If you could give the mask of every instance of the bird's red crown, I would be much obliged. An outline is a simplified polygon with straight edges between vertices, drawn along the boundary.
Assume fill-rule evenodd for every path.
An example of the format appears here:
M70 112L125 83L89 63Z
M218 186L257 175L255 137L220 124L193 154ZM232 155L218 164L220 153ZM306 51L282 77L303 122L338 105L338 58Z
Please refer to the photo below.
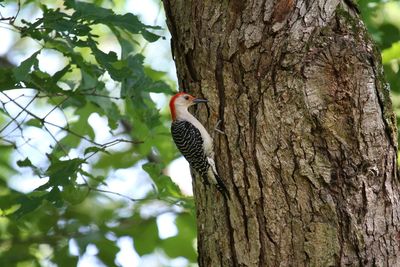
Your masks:
M170 99L169 105L172 118L172 120L175 120L176 118L176 114L175 101L179 96L187 94L188 95L190 95L184 92L180 92L176 94Z

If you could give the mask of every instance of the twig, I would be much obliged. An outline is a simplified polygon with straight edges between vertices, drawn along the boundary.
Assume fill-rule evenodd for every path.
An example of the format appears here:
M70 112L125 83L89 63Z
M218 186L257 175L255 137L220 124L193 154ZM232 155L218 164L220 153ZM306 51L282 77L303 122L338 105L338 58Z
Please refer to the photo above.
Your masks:
M13 25L15 21L19 14L21 7L21 5L20 0L18 0L17 4L18 6L17 12L14 17L10 20L10 24L11 24Z
M63 151L66 157L67 156L68 158L68 153L64 147L55 137L48 128L44 125L43 126L43 127L46 131L56 143L56 145L60 147Z
M26 111L28 107L32 104L35 98L32 98L25 107L22 108L18 103L18 105L21 109L21 111L14 117L1 129L0 128L0 133L4 131L12 122L16 121L16 120L20 115ZM16 104L15 100L10 98L8 95L3 92L1 93L6 96L10 101ZM5 109L5 104L10 103L8 102L6 103L2 103ZM11 119L11 116L10 117Z
M135 202L147 200L154 200L159 198L146 198L138 199L132 198L126 195L120 193L107 190L103 189L101 189L90 186L87 180L84 176L84 175L80 173L81 177L85 183L80 186L85 186L88 188L89 192L92 191L96 191L98 192L110 194L119 196L129 200L133 202Z
M14 23L16 19L19 14L21 6L20 1L18 1L17 4L18 5L17 12L14 16L8 17L3 17L3 16L0 12L0 21L8 20L10 25L14 26Z
M4 95L12 102L16 105L21 109L21 113L24 111L32 117L40 121L43 125L46 124L56 127L84 140L95 145L100 147L104 147L104 144L101 144L94 141L69 129L70 128L63 127L54 123L47 121L28 110L13 99L3 92L0 92ZM124 140L124 142L128 142L130 143L137 144L144 143L141 141L136 141ZM116 141L111 141L114 142Z
M52 112L58 108L62 109L60 108L60 104L61 105L67 101L70 97L68 96L59 103L55 105L54 106L42 119L45 120Z
M115 195L122 197L131 201L134 202L149 200L155 200L159 198L149 198L135 199L120 193L107 190L92 187L88 186L89 190L104 193Z

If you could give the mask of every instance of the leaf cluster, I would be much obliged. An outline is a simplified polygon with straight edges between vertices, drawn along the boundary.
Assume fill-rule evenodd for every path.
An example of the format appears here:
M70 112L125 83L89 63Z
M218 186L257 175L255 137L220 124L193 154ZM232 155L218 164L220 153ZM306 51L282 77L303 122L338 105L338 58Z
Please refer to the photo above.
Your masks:
M136 251L140 256L160 250L169 257L185 257L190 262L196 262L196 254L192 243L196 236L192 199L185 196L169 177L164 174L166 166L178 155L171 141L168 124L169 117L158 109L152 98L153 93L171 94L173 91L166 75L145 65L140 43L159 41L164 30L160 27L143 24L136 15L129 13L121 15L101 5L101 1L96 3L65 0L62 6L50 7L40 1L19 5L17 14L34 7L41 10L41 16L34 20L20 19L16 16L0 19L7 22L19 35L21 42L28 40L35 50L18 65L0 63L0 266L43 265L50 262L60 266L75 266L90 244L98 248L96 257L107 266L116 266L116 255L121 249L116 245L118 238L131 237ZM148 189L133 192L132 196L110 190L108 184L119 170L130 169L135 165L137 170L142 164L147 176L131 178L138 180L135 184ZM177 235L165 239L159 238L157 216L166 212L175 216ZM15 181L19 171L41 183L32 191L22 192L14 189L9 185ZM43 66L42 59L52 53L56 55L54 66ZM114 48L104 49L104 40L114 39ZM100 126L89 122L96 117L105 124ZM152 210L151 216L142 216L144 210ZM78 247L78 254L70 254L73 247ZM99 138L101 134L108 136L106 140ZM33 138L28 135L33 132L37 133Z

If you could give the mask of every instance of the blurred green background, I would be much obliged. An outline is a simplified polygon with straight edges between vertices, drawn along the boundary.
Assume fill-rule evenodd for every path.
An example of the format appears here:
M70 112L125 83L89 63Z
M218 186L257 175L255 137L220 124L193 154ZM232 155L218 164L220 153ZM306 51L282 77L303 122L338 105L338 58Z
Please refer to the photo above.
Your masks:
M368 30L381 52L383 65L386 79L390 87L391 95L394 108L397 118L397 125L399 125L400 111L400 75L399 71L400 47L400 1L376 1L362 0L358 2L360 9L362 18L365 23Z
M181 157L172 142L169 131L170 118L166 105L169 97L177 88L174 64L171 57L169 38L162 6L158 0L97 0L86 3L71 0L61 1L0 1L0 36L2 43L0 50L0 266L196 266L196 224L188 165ZM359 1L359 5L364 22L381 51L386 78L390 85L394 107L398 118L400 110L399 64L400 54L400 1Z

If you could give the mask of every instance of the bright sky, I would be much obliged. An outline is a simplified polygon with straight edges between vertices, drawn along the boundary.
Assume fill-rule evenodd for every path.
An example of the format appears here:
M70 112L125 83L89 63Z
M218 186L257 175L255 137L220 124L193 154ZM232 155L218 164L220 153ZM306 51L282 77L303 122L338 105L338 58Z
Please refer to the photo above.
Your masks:
M136 198L141 197L149 190L150 185L142 182L149 177L140 167L142 162L128 169L118 170L110 177L107 189ZM131 267L140 266L154 267L159 266L187 266L187 260L182 258L170 260L161 252L140 258L133 248L132 238L120 238L117 242L121 249L117 256L117 262L123 266ZM167 72L172 79L176 81L176 70L170 54L170 35L165 39L146 45L146 63L151 65L154 69ZM145 24L156 25L166 28L165 16L157 1L128 0L123 12L130 12L138 15ZM33 139L32 146L22 146L19 152L25 155L43 155L41 156L30 157L34 165L46 161L43 151L50 152L51 136L43 137L43 131L30 126L25 135ZM185 194L192 194L192 187L189 166L184 158L180 158L172 162L168 169L169 175L180 187ZM31 178L31 172L25 172L11 179L11 187L24 192L28 192L45 183L46 179ZM167 213L158 217L157 222L159 229L160 238L166 238L176 234L177 230L174 224L174 216ZM40 68L51 74L63 67L63 62L53 59L60 56L48 51L40 54ZM109 139L109 132L101 129L106 125L106 120L94 113L89 119L90 124L96 132L96 142L101 142ZM17 35L10 30L0 27L0 34L2 41L0 48L0 55L4 55L14 43ZM79 267L103 266L95 257L97 251L96 246L89 246L85 255L79 261ZM27 46L26 54L20 54L14 53L10 58L14 63L18 64L38 49L38 45L33 42ZM160 108L165 106L169 100L163 95L153 93L152 97ZM47 121L55 121L59 124L65 120L62 112L52 112ZM11 96L17 94L34 95L34 90L17 90L7 93ZM7 9L1 8L2 15L6 16L15 14L15 6ZM16 114L21 110L11 103L6 108ZM77 256L77 250L72 240L71 253ZM45 107L34 112L45 114L49 111ZM21 97L18 102L26 104L30 99ZM106 45L101 47L104 51L116 49ZM63 135L55 129L49 129L59 137ZM13 158L22 158L17 152ZM43 153L37 153L38 148ZM131 179L136 176L140 179Z

